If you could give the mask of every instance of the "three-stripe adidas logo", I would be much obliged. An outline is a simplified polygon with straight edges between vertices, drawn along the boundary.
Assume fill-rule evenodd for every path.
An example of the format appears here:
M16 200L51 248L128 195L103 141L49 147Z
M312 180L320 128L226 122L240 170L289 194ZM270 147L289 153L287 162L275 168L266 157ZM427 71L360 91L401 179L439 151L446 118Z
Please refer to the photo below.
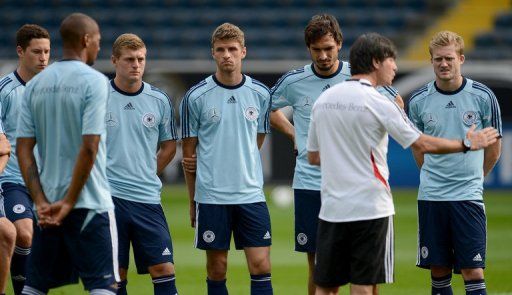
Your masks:
M135 110L135 109L130 101L124 108L124 110Z
M455 104L451 101L446 105L445 109L446 108L456 108Z
M322 92L330 88L331 87L328 83L327 85L323 87Z
M472 260L475 261L480 262L482 261L482 257L479 252Z
M167 256L171 255L171 254L170 250L166 247L162 253L162 256Z
M271 236L268 230L263 237L263 239L271 239Z
M231 96L228 100L227 102L228 104L232 104L237 103L236 98L235 100L234 96Z

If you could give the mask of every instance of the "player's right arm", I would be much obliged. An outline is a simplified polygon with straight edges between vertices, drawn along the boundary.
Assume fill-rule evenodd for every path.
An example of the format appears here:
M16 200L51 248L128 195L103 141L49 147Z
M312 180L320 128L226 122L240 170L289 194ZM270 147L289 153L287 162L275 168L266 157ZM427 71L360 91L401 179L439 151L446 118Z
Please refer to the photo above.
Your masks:
M191 227L195 227L196 215L196 205L194 200L195 190L196 175L196 171L187 169L183 169L189 196L190 223L191 222ZM191 158L195 156L198 139L197 137L190 137L188 138L184 138L182 142L183 156L185 158Z
M180 116L182 137L182 153L184 159L191 159L195 160L198 141L199 121L201 112L193 101L195 100L191 95L194 90L190 90L183 99L180 105ZM196 168L190 170L184 165L184 174L189 196L189 207L190 223L193 228L196 224L196 204L194 200L195 192L196 174Z
M293 142L295 142L295 131L294 127L281 110L277 109L278 110L273 110L270 115L270 125L277 130L285 135Z
M51 219L50 212L50 205L44 193L40 180L39 173L33 151L36 144L35 133L35 128L32 114L30 106L32 88L27 85L20 109L17 128L16 152L21 173L25 184L35 205L38 217L39 224L42 225Z

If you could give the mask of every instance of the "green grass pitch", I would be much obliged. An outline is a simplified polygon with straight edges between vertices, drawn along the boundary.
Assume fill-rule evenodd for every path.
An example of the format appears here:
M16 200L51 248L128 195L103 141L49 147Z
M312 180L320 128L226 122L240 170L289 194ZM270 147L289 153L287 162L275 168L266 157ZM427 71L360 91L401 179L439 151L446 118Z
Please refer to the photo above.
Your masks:
M417 227L416 190L393 190L396 208L395 225L395 283L380 286L380 294L430 294L430 280L428 271L415 267L416 255ZM171 186L165 188L163 195L163 205L170 227L173 239L178 291L182 294L206 294L205 254L201 251L193 248L194 230L189 226L188 202L185 186ZM489 294L499 295L512 294L512 191L494 191L486 190L485 199L488 222L488 245L486 279ZM272 222L272 277L275 294L306 294L307 271L305 254L293 252L293 208L276 208L269 199L269 205ZM239 251L231 251L228 260L228 287L230 294L249 294L249 277L243 252ZM149 275L138 275L134 272L135 267L131 264L128 280L128 294L152 294L153 289ZM51 292L53 294L86 294L81 284L60 288ZM456 275L452 281L455 294L465 294L461 277ZM348 287L343 287L339 294L348 294ZM8 289L6 294L12 294L12 290Z

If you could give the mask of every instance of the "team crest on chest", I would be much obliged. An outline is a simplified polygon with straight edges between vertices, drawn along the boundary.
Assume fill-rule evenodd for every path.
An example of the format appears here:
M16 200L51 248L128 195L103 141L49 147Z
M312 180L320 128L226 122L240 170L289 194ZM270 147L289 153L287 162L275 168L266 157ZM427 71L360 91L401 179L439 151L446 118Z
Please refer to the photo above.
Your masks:
M155 126L156 122L156 118L154 114L150 113L147 113L143 115L142 120L143 125L149 128L151 128Z
M219 122L221 118L221 114L219 110L216 108L214 107L208 110L208 121L214 123Z
M463 113L462 119L465 125L470 126L474 124L476 124L478 118L476 112L472 111L467 111Z
M118 125L118 121L117 120L114 116L112 112L108 112L106 115L105 120L106 125L110 127L113 127Z
M252 121L258 120L257 119L259 115L259 113L258 110L254 107L250 106L245 109L244 114L247 120Z

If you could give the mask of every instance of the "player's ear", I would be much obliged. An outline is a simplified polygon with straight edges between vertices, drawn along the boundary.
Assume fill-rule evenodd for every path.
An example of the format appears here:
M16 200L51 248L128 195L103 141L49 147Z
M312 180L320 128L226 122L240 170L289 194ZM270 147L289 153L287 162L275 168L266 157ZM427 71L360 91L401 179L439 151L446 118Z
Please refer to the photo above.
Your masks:
M83 35L81 42L82 42L82 46L85 48L87 48L89 44L90 40L90 35L86 33L86 34Z
M115 65L117 61L116 57L113 55L111 55L111 61L113 65Z
M461 54L459 58L460 59L460 63L463 64L465 60L465 55Z
M18 57L22 57L24 53L24 51L22 47L18 45L16 48L16 50Z
M381 62L374 58L372 60L373 68L376 70L380 68L380 66Z
M241 58L244 59L247 53L247 50L245 46L243 47L242 48L241 54L242 52Z

